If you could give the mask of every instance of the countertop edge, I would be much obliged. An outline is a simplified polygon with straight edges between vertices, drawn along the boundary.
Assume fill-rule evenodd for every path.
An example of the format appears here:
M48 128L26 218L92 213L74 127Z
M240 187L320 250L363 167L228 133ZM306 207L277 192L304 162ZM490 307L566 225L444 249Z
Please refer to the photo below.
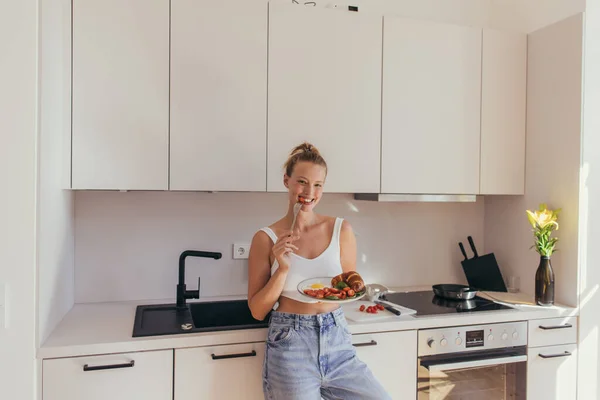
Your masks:
M54 330L44 344L37 349L36 357L41 360L50 359L148 351L169 350L195 347L214 346L264 342L266 338L267 328L260 328L132 338L131 333L136 305L142 302L124 302L122 303L90 304L75 304ZM416 317L408 316L392 316L387 319L360 323L348 320L350 330L354 335L446 327L450 326L495 323L578 316L579 312L577 308L559 306L545 307L511 304L514 310L475 313L477 314L458 314ZM105 325L111 311L119 314L113 319L109 320L114 323L114 329L108 330ZM79 328L87 323L96 325ZM95 311L99 314L98 318L92 315Z

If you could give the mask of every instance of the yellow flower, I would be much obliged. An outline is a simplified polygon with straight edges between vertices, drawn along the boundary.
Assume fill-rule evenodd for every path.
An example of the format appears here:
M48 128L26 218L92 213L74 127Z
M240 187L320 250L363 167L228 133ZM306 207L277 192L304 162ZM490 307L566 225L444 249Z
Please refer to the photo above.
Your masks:
M540 255L550 257L555 250L555 246L558 241L558 238L550 238L553 229L558 230L559 226L557 220L560 209L554 210L549 210L546 205L543 203L539 205L539 209L533 212L529 210L526 210L528 219L533 228L534 239L534 245L530 247L535 249Z
M548 210L546 204L540 204L540 209L533 212L529 210L526 210L528 219L533 228L544 229L550 225L554 226L558 231L559 225L557 221L560 208L554 211Z

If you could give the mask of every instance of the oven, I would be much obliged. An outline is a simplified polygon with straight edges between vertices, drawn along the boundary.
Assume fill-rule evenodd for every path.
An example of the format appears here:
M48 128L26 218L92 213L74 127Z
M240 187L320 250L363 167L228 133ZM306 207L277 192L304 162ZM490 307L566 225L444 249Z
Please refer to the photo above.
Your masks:
M418 381L417 386L418 400L430 399L435 400L471 400L480 399L491 400L526 399L527 322L504 323L420 330L418 334Z

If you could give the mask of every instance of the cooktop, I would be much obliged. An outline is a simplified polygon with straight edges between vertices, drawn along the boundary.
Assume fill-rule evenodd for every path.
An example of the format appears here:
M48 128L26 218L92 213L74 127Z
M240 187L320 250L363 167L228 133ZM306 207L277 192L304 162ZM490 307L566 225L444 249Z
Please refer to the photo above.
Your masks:
M445 314L462 313L503 310L515 308L506 305L497 303L477 296L470 300L450 300L436 296L432 291L419 291L415 292L405 292L387 293L381 296L381 299L409 308L416 310L417 312L414 317Z

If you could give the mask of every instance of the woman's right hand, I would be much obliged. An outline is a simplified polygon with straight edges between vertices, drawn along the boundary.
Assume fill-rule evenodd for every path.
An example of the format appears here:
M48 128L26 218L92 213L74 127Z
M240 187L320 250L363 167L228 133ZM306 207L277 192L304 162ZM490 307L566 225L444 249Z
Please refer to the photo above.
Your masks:
M295 235L292 231L285 231L278 237L277 242L273 245L272 252L273 255L278 262L280 268L284 272L288 272L290 265L290 259L288 253L291 253L299 248L292 243L299 239L299 236Z

